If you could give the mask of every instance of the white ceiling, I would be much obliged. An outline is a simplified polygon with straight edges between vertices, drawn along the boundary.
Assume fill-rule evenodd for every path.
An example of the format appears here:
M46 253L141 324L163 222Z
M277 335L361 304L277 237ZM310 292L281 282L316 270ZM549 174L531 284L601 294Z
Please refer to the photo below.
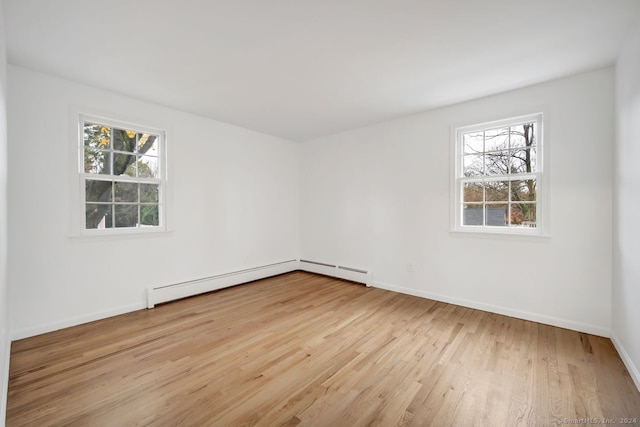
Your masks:
M612 64L631 24L640 17L640 0L198 0L4 0L9 63L19 65L296 141L300 141L554 78Z

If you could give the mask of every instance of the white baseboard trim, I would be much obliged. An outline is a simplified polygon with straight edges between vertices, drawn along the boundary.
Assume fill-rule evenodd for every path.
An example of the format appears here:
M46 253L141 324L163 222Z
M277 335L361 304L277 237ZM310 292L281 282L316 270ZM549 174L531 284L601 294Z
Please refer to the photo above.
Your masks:
M372 286L379 288L447 303L517 318L577 331L609 338L611 331L607 328L597 326L555 317L498 306L488 304L470 300L452 297L446 295L422 291L388 284L375 281Z
M299 269L308 272L338 278L364 284L367 286L371 286L371 272L368 270L359 268L349 267L310 260L301 259L299 262Z
M161 286L151 287L147 289L147 308L151 309L157 304L187 297L217 290L294 271L298 269L298 260L294 259L245 269L216 275L189 281Z
M619 354L629 373L635 384L637 389L640 391L640 371L626 350L616 333L612 329L611 334L611 340L615 348Z
M111 317L139 310L146 308L146 304L141 301L141 302L99 312L92 313L76 317L66 319L35 327L30 327L14 330L12 331L11 338L13 341L30 337L54 331L61 329Z

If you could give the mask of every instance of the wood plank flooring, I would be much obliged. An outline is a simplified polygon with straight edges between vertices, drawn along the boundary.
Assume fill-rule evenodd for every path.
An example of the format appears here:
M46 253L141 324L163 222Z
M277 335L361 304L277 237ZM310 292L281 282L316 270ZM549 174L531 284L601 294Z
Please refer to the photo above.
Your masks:
M7 416L7 426L136 426L232 426L243 425L374 426L413 425L460 426L573 425L606 418L621 424L621 418L640 420L640 395L609 339L382 290L302 272L296 272L100 321L14 342L12 348Z

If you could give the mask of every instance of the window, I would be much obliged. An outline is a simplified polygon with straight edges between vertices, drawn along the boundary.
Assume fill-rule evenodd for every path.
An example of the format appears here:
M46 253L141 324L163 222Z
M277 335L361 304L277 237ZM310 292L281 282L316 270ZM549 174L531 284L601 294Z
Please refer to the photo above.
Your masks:
M544 181L542 155L542 114L534 115L464 127L456 129L455 136L455 230L460 231L539 235L543 233L543 217L542 194L544 190Z
M164 139L164 132L133 125L126 125L99 118L80 116L80 170L83 229L88 233L104 232L109 230L134 231L156 231L164 228L163 212L164 208L163 201L165 176Z

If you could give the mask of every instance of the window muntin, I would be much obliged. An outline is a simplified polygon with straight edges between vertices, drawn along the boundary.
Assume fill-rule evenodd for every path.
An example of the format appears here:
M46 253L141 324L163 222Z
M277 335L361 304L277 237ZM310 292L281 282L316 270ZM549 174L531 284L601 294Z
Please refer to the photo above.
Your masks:
M542 114L528 116L456 129L455 138L456 150L455 229L459 231L502 232L518 234L542 234L541 197L543 179L542 162Z
M163 229L164 225L163 214L164 207L163 200L165 176L164 169L164 132L133 125L124 125L99 118L80 116L80 170L82 205L82 219L84 232L97 232L94 230L149 231Z

